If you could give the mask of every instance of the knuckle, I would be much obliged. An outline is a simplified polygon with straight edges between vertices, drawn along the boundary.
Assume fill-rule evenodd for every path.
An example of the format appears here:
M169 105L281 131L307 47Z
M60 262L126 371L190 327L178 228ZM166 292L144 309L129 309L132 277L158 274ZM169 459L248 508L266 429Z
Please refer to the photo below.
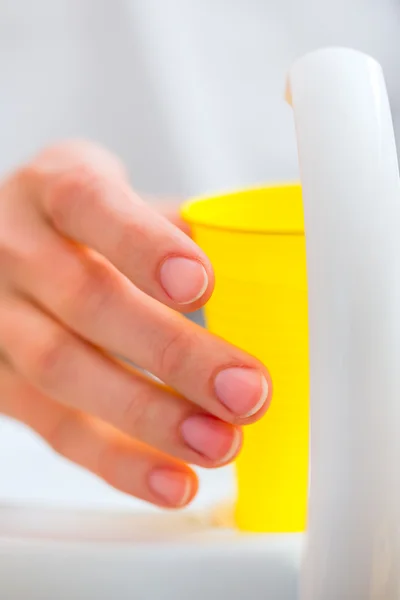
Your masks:
M154 404L151 400L150 395L144 391L136 391L128 401L124 407L120 417L120 421L117 425L121 427L131 435L142 440L148 437L149 426L151 428L156 419L152 408Z
M161 378L165 378L166 380L173 381L177 373L181 373L184 370L187 358L191 353L193 342L192 336L182 329L172 333L169 338L158 350L158 355L156 360L157 366L157 371Z
M96 169L89 164L83 163L66 172L53 178L49 187L47 195L47 206L50 217L55 225L61 229L66 229L83 202L87 205L95 200L99 191L102 187L102 178Z
M51 427L45 432L44 436L49 446L56 452L64 457L68 457L68 445L66 442L70 437L71 431L75 423L76 415L71 411L67 410L62 412L60 416L56 421L51 423Z
M27 188L33 188L42 182L45 176L43 169L38 165L34 162L21 165L12 175L9 182L12 186L19 190L23 190Z
M96 474L111 486L118 487L117 482L117 465L119 461L120 452L116 443L110 440L104 442L98 453L95 469Z
M57 385L59 387L65 379L67 371L71 362L72 340L68 333L60 330L54 330L49 334L36 346L29 359L28 369L33 380L41 387L49 390L53 389Z
M71 322L78 326L82 325L89 321L97 321L112 303L117 293L117 288L116 279L113 275L109 267L104 263L94 261L90 264L81 264L75 273L68 278L66 286L67 291L67 295L62 301L61 311L68 319Z
M151 259L151 255L149 252L149 248L151 242L143 224L139 219L128 219L125 223L121 223L118 233L118 239L115 240L115 253L122 265L128 265L132 263L132 256L133 254L139 263L144 261L148 264L149 259Z
M1 279L4 280L5 276L9 271L10 266L13 264L19 253L16 249L12 247L8 241L2 237L0 237L0 267Z

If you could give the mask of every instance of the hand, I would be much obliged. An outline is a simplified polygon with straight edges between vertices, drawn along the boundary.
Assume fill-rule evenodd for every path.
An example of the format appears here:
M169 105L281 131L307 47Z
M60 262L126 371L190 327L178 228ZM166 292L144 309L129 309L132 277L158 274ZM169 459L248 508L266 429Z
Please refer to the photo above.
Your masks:
M178 311L196 310L207 301L213 290L213 271L207 258L187 235L144 203L129 186L121 164L107 152L86 142L71 142L46 150L4 181L0 193L0 411L30 426L59 453L94 473L122 491L161 506L178 507L188 504L197 491L197 478L188 463L212 468L228 463L237 455L242 442L241 425L257 421L267 409L271 388L267 372L258 361L185 319ZM161 380L166 386L123 364L116 356L123 357Z

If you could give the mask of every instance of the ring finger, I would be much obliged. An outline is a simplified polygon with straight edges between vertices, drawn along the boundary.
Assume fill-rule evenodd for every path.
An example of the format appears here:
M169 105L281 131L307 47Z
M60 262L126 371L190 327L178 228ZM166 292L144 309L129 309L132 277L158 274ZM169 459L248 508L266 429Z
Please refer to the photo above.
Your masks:
M0 335L6 355L17 371L43 393L67 406L95 415L133 437L166 453L191 463L206 467L219 466L232 460L240 449L242 436L239 428L215 418L166 388L133 371L126 369L77 337L27 301L17 297L11 297L2 300L0 307Z
M24 423L38 433L58 453L103 479L109 484L123 492L163 507L179 508L189 503L196 493L198 484L196 475L187 465L138 443L100 420L69 407L64 406L52 400L25 382L12 370L0 364L0 412Z

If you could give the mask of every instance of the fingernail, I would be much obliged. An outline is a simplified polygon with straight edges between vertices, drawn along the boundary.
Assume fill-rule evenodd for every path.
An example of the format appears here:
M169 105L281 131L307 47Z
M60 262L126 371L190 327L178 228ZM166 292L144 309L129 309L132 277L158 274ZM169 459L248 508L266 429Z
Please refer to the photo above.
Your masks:
M194 450L207 458L220 463L227 463L236 455L240 447L242 436L238 429L211 416L205 415L193 415L186 419L181 426L181 432L186 444Z
M160 498L162 502L172 506L178 507L186 505L191 496L193 487L191 477L185 473L164 468L165 469L154 469L149 476L149 485L154 494L155 494Z
M161 284L165 291L171 299L179 304L190 304L201 298L204 294L208 286L208 275L203 265L198 261L182 257L171 257L162 264L160 271L160 278Z
M229 410L240 417L245 418L252 416L258 412L263 406L267 400L269 388L267 380L263 374L258 371L251 369L234 367L236 368L229 368L218 373L215 379L215 391L218 398L222 404L226 406Z

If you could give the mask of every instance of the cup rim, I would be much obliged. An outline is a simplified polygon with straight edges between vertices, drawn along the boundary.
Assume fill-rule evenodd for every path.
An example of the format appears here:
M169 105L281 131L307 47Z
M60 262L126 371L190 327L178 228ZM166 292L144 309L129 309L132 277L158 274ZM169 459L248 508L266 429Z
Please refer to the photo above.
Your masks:
M270 191L281 188L291 189L298 189L301 187L300 182L280 182L267 184L223 191L213 194L206 194L194 197L184 202L180 209L181 218L188 224L192 226L227 232L236 233L247 235L277 235L304 236L304 227L263 227L253 228L228 225L224 226L214 223L210 220L193 216L193 207L198 204L209 201L213 201L231 196L236 197L241 194L258 193L264 191Z

